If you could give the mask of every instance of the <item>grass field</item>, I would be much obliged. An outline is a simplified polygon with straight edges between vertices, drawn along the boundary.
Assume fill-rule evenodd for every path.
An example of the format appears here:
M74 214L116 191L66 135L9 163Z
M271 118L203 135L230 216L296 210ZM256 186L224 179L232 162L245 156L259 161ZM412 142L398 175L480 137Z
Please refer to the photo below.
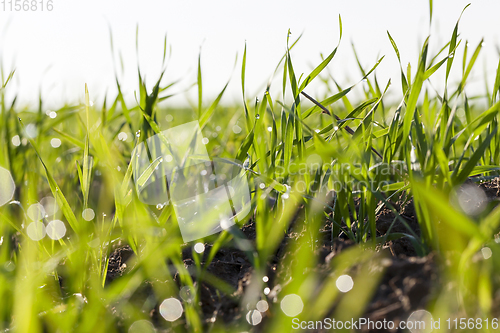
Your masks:
M203 92L201 61L196 81L198 100L190 109L170 108L168 99L175 84L166 79L168 73L160 72L155 87L147 87L139 70L135 103L126 102L117 79L118 94L99 105L92 104L93 87L82 87L86 100L80 105L67 105L48 111L42 98L37 107L24 107L6 96L13 73L3 69L0 96L0 313L0 330L22 332L244 332L328 331L327 317L346 322L367 317L374 321L391 320L396 324L429 312L435 321L440 320L440 332L495 332L500 314L499 178L500 164L500 61L493 85L486 84L481 95L469 96L466 87L483 44L471 45L459 38L458 22L448 42L437 52L431 53L426 39L416 64L401 64L401 86L377 80L378 59L370 68L359 67L358 84L343 88L334 77L336 47L312 72L303 75L294 69L292 55L296 40L287 37L287 50L273 75L280 79L280 93L272 96L270 86L258 96L248 96L245 87L246 48L241 67L242 103L231 107L218 105L226 89L210 100ZM139 144L169 128L198 120L210 158L238 159L237 169L246 173L251 193L250 213L228 229L195 241L184 243L172 204L147 205L135 189L145 184L148 174L134 178L133 151ZM312 80L320 82L327 94L319 96L307 89ZM388 34L398 60L400 56L396 41ZM339 47L348 47L341 43L342 25L339 17ZM437 72L444 74L444 82L432 79ZM454 72L461 80L447 80ZM365 325L359 331L377 331ZM273 73L262 73L263 79Z

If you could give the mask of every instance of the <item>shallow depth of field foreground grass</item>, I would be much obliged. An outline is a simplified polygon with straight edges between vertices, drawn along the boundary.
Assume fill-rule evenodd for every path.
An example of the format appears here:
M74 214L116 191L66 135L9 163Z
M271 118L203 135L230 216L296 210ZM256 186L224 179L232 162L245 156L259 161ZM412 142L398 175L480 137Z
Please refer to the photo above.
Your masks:
M498 330L500 313L500 247L498 240L500 217L498 174L500 170L500 63L493 86L486 86L481 96L468 96L467 82L483 45L471 45L460 39L457 24L448 43L432 54L425 40L417 64L401 64L401 86L377 80L376 69L382 58L370 68L360 68L358 84L343 88L334 77L336 47L310 74L298 72L292 60L295 39L287 39L288 51L276 68L275 77L282 77L281 93L271 96L269 87L258 96L245 95L245 52L241 69L242 103L229 108L217 105L225 90L210 103L203 94L201 65L197 77L198 103L190 109L169 109L171 86L167 73L160 73L157 85L147 88L139 71L136 103L126 102L121 93L99 105L91 105L92 87L85 88L85 103L47 111L42 100L37 108L21 108L15 100L5 98L13 72L3 69L0 96L0 330L24 332L171 332L287 332L299 328L328 330L328 318L345 321L369 318L374 321L392 320L396 326L381 331L398 331L397 326L416 310L428 310L441 326L441 332L467 331L492 332ZM145 180L133 177L131 155L135 146L163 130L198 119L210 156L239 160L248 177L251 191L251 213L227 230L190 243L183 243L172 204L147 206L139 198L134 185ZM328 95L320 97L307 88L312 80L321 81ZM399 60L398 41L387 35ZM451 73L462 73L460 81L448 80ZM352 97L351 89L363 92L362 99ZM432 79L436 72L444 73L445 81ZM401 101L393 105L386 101L388 95ZM339 47L348 47L340 42L342 26L339 19ZM261 73L263 80L273 73ZM459 318L467 318L465 327Z

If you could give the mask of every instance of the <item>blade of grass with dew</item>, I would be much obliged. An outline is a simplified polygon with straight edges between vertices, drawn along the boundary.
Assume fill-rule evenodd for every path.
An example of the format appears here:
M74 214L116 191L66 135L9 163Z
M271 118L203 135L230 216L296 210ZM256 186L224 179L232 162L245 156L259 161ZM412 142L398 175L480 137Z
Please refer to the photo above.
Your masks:
M30 137L29 141L36 154L42 165L45 171L47 178L52 194L56 199L57 203L61 209L63 214L74 231L78 234L79 228L80 229L76 218L66 198L60 189L40 155L35 143ZM19 117L19 121L24 130L26 130L25 127L20 118Z

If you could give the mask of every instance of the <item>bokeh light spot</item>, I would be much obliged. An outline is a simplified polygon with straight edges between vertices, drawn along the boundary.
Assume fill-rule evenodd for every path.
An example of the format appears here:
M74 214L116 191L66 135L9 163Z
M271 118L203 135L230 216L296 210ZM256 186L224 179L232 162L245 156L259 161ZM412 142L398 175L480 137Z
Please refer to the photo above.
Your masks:
M0 168L0 206L2 206L9 202L13 198L15 190L15 184L11 174L8 170L1 167Z
M28 226L26 230L28 235L32 240L37 241L43 239L46 234L46 232L45 225L41 222L33 222L28 225Z
M59 220L54 220L50 222L49 223L46 228L46 232L48 237L54 240L58 240L65 236L66 232L66 228L65 223Z
M304 305L302 300L300 296L295 294L290 294L285 296L282 300L280 305L282 310L285 314L286 315L290 317L295 317L300 314L303 310Z
M164 300L161 304L159 308L159 311L162 317L167 321L173 322L180 318L182 316L183 310L182 304L178 299L174 298L169 298Z
M339 290L340 291L344 293L345 293L349 291L353 288L354 283L352 278L348 275L341 275L336 281L336 285Z

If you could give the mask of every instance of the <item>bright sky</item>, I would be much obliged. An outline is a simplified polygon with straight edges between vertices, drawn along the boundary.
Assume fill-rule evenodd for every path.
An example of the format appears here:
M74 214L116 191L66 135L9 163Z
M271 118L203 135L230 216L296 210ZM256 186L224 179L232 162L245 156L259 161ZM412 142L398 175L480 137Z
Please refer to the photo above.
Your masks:
M481 84L485 69L491 82L498 64L498 46L500 42L500 27L498 23L500 0L434 0L434 22L429 32L428 1L374 0L324 1L236 1L232 0L188 1L113 0L99 1L53 0L53 11L21 12L10 11L8 2L5 9L0 7L0 54L5 72L16 68L15 80L10 88L11 94L15 91L23 102L33 101L41 87L48 104L57 105L63 101L82 101L84 84L88 83L92 100L101 101L105 92L114 93L114 67L119 68L118 51L123 55L125 73L118 75L130 100L137 85L137 59L135 51L135 28L139 25L139 63L150 84L159 76L163 51L163 38L166 33L172 53L166 75L166 83L181 78L181 84L171 92L181 92L196 81L197 58L201 48L203 78L206 101L210 103L228 79L232 79L225 102L229 103L241 100L240 72L244 44L247 43L247 95L251 98L262 94L264 86L285 50L287 31L291 30L293 40L303 32L303 37L292 53L295 71L307 73L321 61L320 53L327 54L336 46L339 37L338 14L342 16L344 34L339 51L330 66L331 72L343 87L360 79L350 44L354 43L364 66L370 68L380 55L387 55L377 71L381 85L392 77L394 93L399 92L399 65L386 34L387 29L398 44L404 68L410 60L415 70L419 48L426 36L431 33L431 54L435 53L450 37L460 13L467 3L472 3L462 17L460 28L461 38L469 41L470 48L475 48L483 36L485 41L481 60L471 78ZM194 86L190 95L182 93L172 102L185 104L189 97L195 101ZM109 28L114 33L115 62L111 54ZM238 57L237 68L233 71L236 54ZM455 71L460 72L460 64L455 64ZM308 91L315 93L313 85Z

